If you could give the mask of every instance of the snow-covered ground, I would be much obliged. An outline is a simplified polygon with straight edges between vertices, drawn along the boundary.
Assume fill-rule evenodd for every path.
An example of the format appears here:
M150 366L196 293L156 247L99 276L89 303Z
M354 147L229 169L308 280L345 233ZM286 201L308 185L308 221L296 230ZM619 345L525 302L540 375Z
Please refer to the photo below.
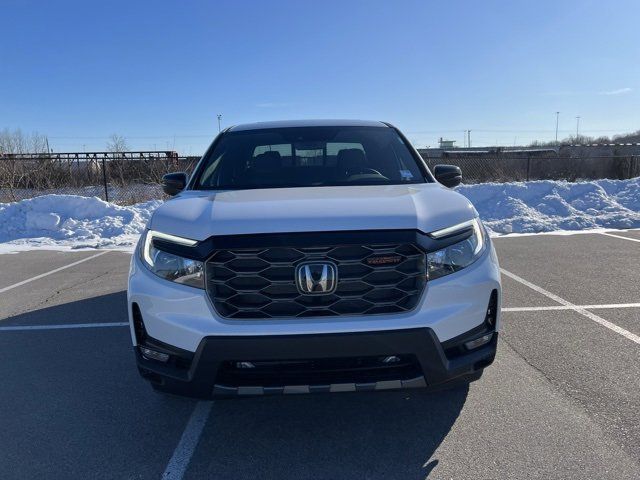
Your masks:
M456 189L473 202L486 225L495 235L504 234L574 231L594 229L617 229L640 228L640 177L629 180L604 180L573 183L553 181L541 181L518 183L496 183L460 186ZM97 198L68 195L46 195L12 203L0 203L0 253L35 248L75 249L80 248L111 248L131 250L145 226L151 214L162 202L157 200L124 207L105 202Z
M571 183L558 181L543 181L465 185L458 187L457 191L469 198L475 206L486 226L496 234L549 232L556 231L571 231L602 228L613 229L640 228L640 177L628 180L601 180Z
M0 252L16 251L34 248L58 248L62 249L93 248L113 248L132 249L154 210L163 202L156 200L125 207L105 202L95 197L86 197L71 195L45 195L12 203L0 203Z

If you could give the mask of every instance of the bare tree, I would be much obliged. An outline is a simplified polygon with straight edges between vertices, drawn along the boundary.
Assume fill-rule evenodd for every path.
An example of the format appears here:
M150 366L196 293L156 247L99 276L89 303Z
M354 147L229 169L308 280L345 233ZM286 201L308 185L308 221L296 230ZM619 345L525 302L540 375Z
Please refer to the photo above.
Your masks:
M629 143L640 142L640 130L632 133L615 135L611 137L606 136L592 137L584 135L572 135L558 142L552 141L534 141L530 143L530 147L544 147L565 146L577 144L586 144Z
M0 131L0 154L14 154L37 153L47 153L47 137L37 132L33 132L32 134L24 134L19 128L12 131L7 128Z
M126 138L120 135L114 133L110 136L105 149L109 152L120 153L129 151L129 147L127 143Z
M6 128L0 131L0 189L5 190L5 194L12 200L16 200L16 189L25 187L28 183L40 178L46 178L46 172L49 162L47 140L46 136L35 132L31 134L24 134L20 129L10 130ZM16 154L31 154L32 158L27 161L16 157Z
M116 154L107 164L105 173L107 176L109 182L114 182L121 186L126 184L130 180L128 172L131 162L126 157L125 152L130 151L125 137L114 133L110 136L106 146L108 151Z
M631 143L640 142L640 130L635 131L635 132L628 134L615 135L612 140L617 143Z

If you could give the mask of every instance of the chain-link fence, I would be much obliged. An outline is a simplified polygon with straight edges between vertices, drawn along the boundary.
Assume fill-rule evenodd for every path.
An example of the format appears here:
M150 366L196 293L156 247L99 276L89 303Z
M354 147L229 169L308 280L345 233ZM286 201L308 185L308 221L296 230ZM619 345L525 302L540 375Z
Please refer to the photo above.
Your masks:
M182 157L174 152L93 152L80 153L0 155L0 202L10 202L46 194L69 194L98 197L119 204L132 204L154 199L164 198L161 186L162 176L167 173L181 171L191 173L199 157ZM640 155L611 155L607 156L569 155L546 150L541 152L531 151L475 154L467 152L444 152L435 158L422 151L422 155L431 170L437 164L457 164L462 170L464 183L504 182L548 179L573 181L605 178L622 179L640 176Z
M191 173L200 157L180 157L174 152L157 152L108 152L0 155L0 202L10 202L46 194L69 194L87 196L95 196L108 201L120 204L132 204L154 199L163 198L161 183L162 176L167 173L179 171Z
M439 164L457 165L461 168L463 176L463 182L467 184L494 182L506 182L540 180L564 180L572 182L583 180L605 179L625 179L640 176L640 155L616 155L612 156L572 155L565 155L554 152L530 152L498 154L484 153L476 155L448 152L435 158L421 153L430 169Z

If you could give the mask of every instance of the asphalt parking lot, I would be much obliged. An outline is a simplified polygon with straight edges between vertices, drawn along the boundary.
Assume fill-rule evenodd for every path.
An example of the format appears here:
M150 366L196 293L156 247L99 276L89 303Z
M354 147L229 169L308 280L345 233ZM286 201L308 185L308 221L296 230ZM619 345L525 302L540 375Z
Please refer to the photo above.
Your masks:
M130 255L113 251L86 251L71 253L38 250L0 256L0 478L208 479L213 478L353 478L392 479L453 478L640 479L640 230L599 234L521 236L495 239L504 275L503 329L496 362L477 383L443 392L408 391L250 398L201 402L155 394L137 374L126 324L126 278Z

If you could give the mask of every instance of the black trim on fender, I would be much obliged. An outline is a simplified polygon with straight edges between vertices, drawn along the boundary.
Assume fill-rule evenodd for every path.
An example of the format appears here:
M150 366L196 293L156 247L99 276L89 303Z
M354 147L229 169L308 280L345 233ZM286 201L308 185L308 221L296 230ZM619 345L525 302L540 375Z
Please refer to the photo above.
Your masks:
M495 288L490 295L486 313L483 323L472 329L448 340L441 343L445 353L449 359L463 355L468 352L465 343L483 336L489 333L498 334L495 331L497 315L498 301L498 292Z

